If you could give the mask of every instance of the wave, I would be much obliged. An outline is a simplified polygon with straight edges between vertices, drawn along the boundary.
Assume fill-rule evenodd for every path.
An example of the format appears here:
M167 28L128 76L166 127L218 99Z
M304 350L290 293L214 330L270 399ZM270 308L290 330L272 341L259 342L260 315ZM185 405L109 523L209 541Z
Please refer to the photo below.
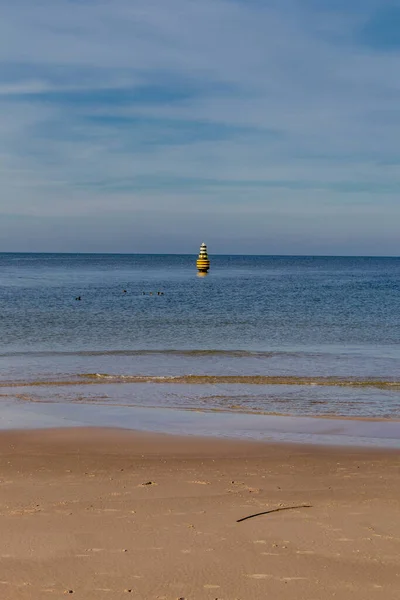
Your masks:
M111 383L116 384L175 384L198 385L240 384L251 385L275 385L298 386L320 386L362 388L375 388L396 391L400 391L400 381L377 379L365 379L330 377L274 376L252 375L197 375L189 374L185 375L169 376L126 375L122 374L92 373L83 373L66 380L14 381L0 381L0 388L21 387L60 386L95 385Z
M61 356L79 356L83 357L98 356L138 356L161 355L170 355L194 357L203 356L211 356L236 357L240 358L247 357L253 357L268 358L278 356L298 357L303 356L315 356L321 353L311 352L273 351L256 351L236 349L143 349L141 350L91 350L69 351L13 351L0 353L0 357L17 357L32 356L36 357Z

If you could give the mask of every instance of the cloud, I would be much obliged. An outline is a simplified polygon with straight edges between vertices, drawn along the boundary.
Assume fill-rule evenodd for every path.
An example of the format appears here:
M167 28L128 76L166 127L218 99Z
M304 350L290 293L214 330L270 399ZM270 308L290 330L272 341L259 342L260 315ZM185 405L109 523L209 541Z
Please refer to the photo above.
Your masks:
M174 250L188 251L194 235L217 241L224 219L229 223L224 246L262 252L286 252L289 233L299 254L311 247L307 240L314 235L316 252L343 253L343 224L354 226L352 242L363 252L381 236L381 253L395 253L394 236L384 234L386 226L399 216L400 163L399 57L392 39L389 53L377 41L391 25L384 22L394 3L360 2L301 0L260 1L218 0L143 0L32 2L17 0L14 4L0 0L0 178L3 200L0 213L14 217L12 237L8 226L0 222L1 248L5 250L17 242L26 245L28 222L36 232L30 249L67 249L74 239L61 230L54 239L42 223L75 222L76 249L102 249L108 225L114 233L106 248L129 251L128 223L139 222L132 251L147 247L151 229L154 251L162 251L171 231ZM199 215L208 210L199 232ZM162 220L145 216L163 214ZM119 222L121 236L114 235Z

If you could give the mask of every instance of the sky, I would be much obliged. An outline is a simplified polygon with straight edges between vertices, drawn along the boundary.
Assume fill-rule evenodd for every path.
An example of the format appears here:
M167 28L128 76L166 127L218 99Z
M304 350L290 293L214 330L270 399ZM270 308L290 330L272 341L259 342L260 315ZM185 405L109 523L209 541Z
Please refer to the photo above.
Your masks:
M35 0L0 0L0 251L197 253L200 242L205 241L211 253L357 255L400 256L400 0Z

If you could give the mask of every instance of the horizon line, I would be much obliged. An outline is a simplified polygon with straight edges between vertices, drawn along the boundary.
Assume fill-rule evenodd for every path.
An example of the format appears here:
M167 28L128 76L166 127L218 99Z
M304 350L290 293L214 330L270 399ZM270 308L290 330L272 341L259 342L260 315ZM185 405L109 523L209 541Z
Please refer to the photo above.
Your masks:
M29 254L44 255L78 255L91 256L95 255L102 256L191 256L197 256L197 252L190 253L184 252L170 252L166 253L154 252L105 252L95 251L91 252L57 251L0 251L0 255L13 255L18 254L25 255ZM245 254L215 252L210 254L210 256L229 257L255 257L286 258L290 257L295 258L400 258L400 255L380 255L358 254L351 255L349 254L257 254L243 253Z

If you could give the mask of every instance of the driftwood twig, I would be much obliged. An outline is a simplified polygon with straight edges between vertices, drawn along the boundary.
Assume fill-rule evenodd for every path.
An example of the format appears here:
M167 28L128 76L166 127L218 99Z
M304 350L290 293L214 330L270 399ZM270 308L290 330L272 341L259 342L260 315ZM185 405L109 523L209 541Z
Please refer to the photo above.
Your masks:
M304 508L310 508L313 506L311 505L298 505L300 506L295 506L281 507L262 512L246 516L236 521L237 523L256 517L268 514L282 511L289 510Z

